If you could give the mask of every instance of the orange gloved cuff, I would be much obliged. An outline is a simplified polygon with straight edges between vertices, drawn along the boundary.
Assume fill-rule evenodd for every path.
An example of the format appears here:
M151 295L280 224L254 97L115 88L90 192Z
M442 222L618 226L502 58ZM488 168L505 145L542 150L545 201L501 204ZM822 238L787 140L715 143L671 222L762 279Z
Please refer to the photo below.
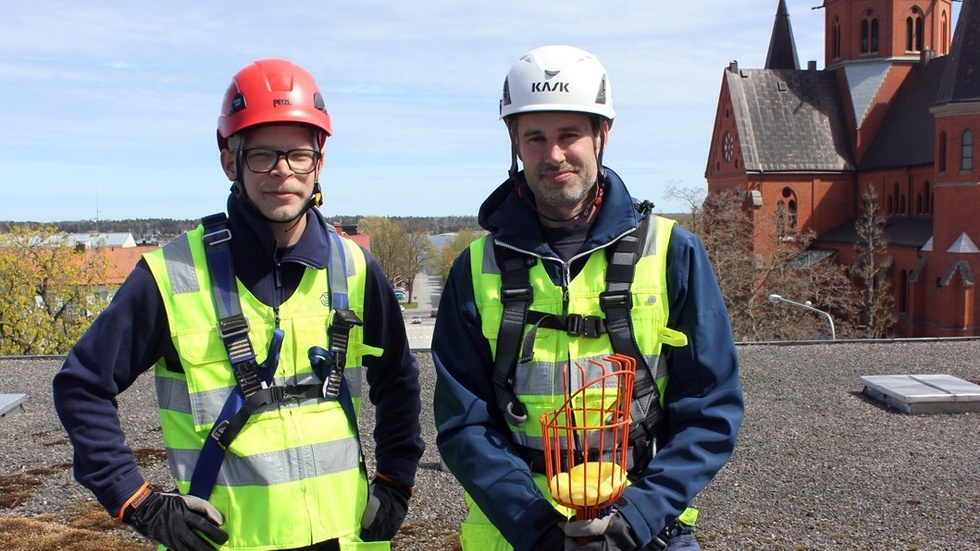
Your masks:
M120 509L118 515L114 520L118 523L122 523L128 510L138 508L153 491L148 482L144 482L140 489L131 496L123 505Z

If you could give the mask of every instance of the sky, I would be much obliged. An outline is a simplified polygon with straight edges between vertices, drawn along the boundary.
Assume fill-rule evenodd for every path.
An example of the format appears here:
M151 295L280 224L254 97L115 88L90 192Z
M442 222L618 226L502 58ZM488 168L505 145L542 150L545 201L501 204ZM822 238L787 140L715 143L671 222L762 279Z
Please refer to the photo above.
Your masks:
M482 200L505 179L510 162L509 142L498 116L499 97L505 75L519 55L545 44L570 44L593 52L608 69L617 114L604 161L625 180L633 196L654 201L659 212L684 211L684 203L664 197L666 187L706 189L704 173L723 73L732 60L744 68L764 68L778 0L699 0L695 2L653 2L649 0L562 0L471 2L441 0L219 1L54 0L47 2L12 2L5 10L0 37L0 148L0 220L43 222L143 218L192 219L224 210L229 184L219 166L215 132L220 102L233 74L256 59L282 56L304 67L318 79L335 129L325 148L323 213L329 215L428 216L475 215ZM823 11L813 9L821 0L787 0L801 67L812 59L823 69Z

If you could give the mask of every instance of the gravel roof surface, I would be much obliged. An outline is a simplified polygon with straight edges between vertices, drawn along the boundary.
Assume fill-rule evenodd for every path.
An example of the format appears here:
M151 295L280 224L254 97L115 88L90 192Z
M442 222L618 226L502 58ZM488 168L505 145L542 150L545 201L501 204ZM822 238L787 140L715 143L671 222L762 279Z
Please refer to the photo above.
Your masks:
M705 550L783 549L790 550L980 550L980 413L907 415L862 396L861 375L941 373L980 382L980 340L944 341L840 342L829 344L739 345L747 414L734 458L695 501L701 512L697 533ZM62 362L60 358L0 358L0 393L27 393L26 412L0 421L0 478L43 472L44 483L27 499L0 515L34 516L43 513L64 514L93 497L71 478L71 448L52 407L50 381ZM394 543L398 550L451 550L465 509L462 492L452 476L440 470L430 406L435 373L427 350L418 352L423 382L423 435L429 448L424 455L406 524ZM171 485L166 464L154 450L162 449L152 377L146 374L119 399L120 414L130 445L144 456L144 473L152 483ZM366 409L362 434L370 435L372 413Z

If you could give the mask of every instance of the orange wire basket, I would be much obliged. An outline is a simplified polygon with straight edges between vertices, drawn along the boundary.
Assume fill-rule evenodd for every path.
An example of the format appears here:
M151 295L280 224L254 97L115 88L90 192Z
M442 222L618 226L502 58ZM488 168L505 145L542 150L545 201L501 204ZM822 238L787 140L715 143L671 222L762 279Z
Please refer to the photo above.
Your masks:
M585 365L576 362L573 369L566 369L564 377L565 401L562 407L541 416L545 469L552 495L556 502L575 511L577 520L596 519L601 512L611 506L621 495L626 483L630 418L629 414L635 376L636 361L628 356L617 354L602 358L602 361L591 360Z

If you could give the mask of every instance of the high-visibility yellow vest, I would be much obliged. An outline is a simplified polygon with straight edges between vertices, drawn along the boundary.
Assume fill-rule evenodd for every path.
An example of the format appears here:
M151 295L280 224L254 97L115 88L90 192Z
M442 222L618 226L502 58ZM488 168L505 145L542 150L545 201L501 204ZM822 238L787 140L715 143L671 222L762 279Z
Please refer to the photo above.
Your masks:
M514 374L514 393L527 409L527 422L522 425L510 425L515 443L537 450L543 449L540 416L557 409L564 403L565 366L573 370L573 381L579 379L576 366L581 366L589 381L601 372L598 362L611 371L611 365L604 358L614 353L608 334L602 334L595 338L568 335L566 331L539 327L534 338L532 361L518 362ZM666 289L666 251L674 221L656 216L649 224L640 225L647 228L643 249L639 251L634 279L630 289L632 300L631 316L636 344L647 365L653 370L661 402L667 379L666 368L660 360L662 344L685 346L688 340L684 334L666 327L668 308ZM599 295L607 290L605 274L608 263L605 251L592 252L583 268L564 288L553 283L540 259L528 270L534 298L528 309L561 317L567 299L567 314L605 317L599 303ZM471 243L470 252L475 301L482 321L482 330L495 356L497 352L497 340L504 308L501 299L501 272L492 246L487 246L487 236Z
M509 424L515 443L536 450L543 450L540 416L560 408L565 400L565 368L580 365L585 370L587 382L602 371L593 361L610 365L602 359L614 353L608 334L603 334L596 338L572 337L566 331L539 327L536 331L531 362L517 364L514 375L514 393L527 410L527 421L521 425ZM685 346L688 338L683 333L667 328L668 310L666 271L666 251L675 221L656 216L646 227L643 246L639 252L634 279L630 287L632 306L630 310L636 345L647 365L653 370L660 404L641 404L633 410L647 411L651 407L663 407L663 392L667 382L666 366L661 360L662 345ZM583 269L569 282L567 289L554 284L539 259L530 269L529 277L534 296L528 310L561 316L567 299L567 314L605 317L598 301L600 294L606 291L607 258L603 250L592 252ZM473 242L469 248L475 301L481 317L482 331L496 357L498 335L504 308L501 298L502 277L492 245L487 247L488 236ZM513 551L511 547L467 494L468 516L461 527L460 542L464 551ZM551 497L543 474L533 473L534 480L546 497ZM570 516L574 513L551 500L562 515ZM530 328L525 326L525 339Z
M311 398L288 400L259 407L229 447L209 501L223 513L229 540L222 549L248 550L296 548L335 538L356 540L367 495L367 482L356 436L339 402ZM156 383L164 443L173 476L181 493L187 493L204 440L237 383L224 345L216 329L217 320L202 237L202 226L162 248L144 256L158 285L166 310L173 344L181 360L182 372L169 369L161 359L155 369ZM327 330L331 309L326 270L307 269L295 293L278 308L279 326L285 333L275 381L279 386L317 383L307 354L310 346L328 347ZM249 335L259 361L264 360L275 325L273 309L261 303L238 281L242 310L250 325ZM360 248L345 239L349 308L363 319L366 261ZM345 373L357 411L361 394L361 356L374 355L380 351L364 345L362 327L351 328Z

